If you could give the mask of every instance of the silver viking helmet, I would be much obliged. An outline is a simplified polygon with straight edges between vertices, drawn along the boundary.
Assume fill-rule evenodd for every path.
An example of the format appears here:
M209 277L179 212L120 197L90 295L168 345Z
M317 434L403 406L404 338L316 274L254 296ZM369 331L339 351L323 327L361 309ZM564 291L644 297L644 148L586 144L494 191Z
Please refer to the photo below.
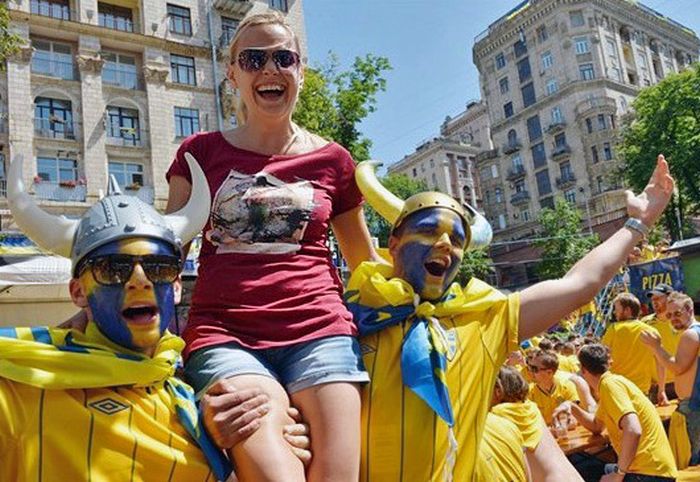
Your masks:
M8 173L8 200L14 220L21 230L41 248L71 259L74 271L80 261L93 250L112 241L134 237L145 237L159 239L172 245L176 252L181 253L182 245L187 243L202 230L209 216L210 194L208 183L198 162L187 152L185 156L192 174L192 191L187 204L177 212L167 215L161 215L150 205L133 196L122 195L115 181L111 179L107 195L90 208L79 221L49 214L42 210L25 190L22 175L23 156L15 156Z

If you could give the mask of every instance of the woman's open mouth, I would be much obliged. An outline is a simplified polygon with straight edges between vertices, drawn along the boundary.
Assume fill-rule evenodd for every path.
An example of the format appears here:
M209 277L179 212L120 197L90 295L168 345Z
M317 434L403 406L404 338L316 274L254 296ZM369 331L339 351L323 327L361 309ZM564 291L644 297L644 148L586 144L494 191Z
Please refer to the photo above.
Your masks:
M286 90L284 86L277 84L264 84L256 88L256 93L263 98L267 100L272 100L277 99L283 96Z

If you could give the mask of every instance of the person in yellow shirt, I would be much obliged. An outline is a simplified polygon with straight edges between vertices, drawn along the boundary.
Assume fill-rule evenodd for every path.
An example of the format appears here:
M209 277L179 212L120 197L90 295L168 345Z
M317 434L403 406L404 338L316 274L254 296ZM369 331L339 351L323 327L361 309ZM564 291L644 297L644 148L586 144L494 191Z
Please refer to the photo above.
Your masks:
M524 440L516 425L507 419L489 412L486 419L483 438L480 444L475 471L475 479L479 481L500 482L527 482L531 480L529 468L523 453Z
M491 412L512 422L517 428L522 436L527 464L532 475L532 479L539 482L557 482L563 480L571 482L582 481L581 477L568 460L547 427L535 403L527 399L529 387L526 381L517 371L510 367L502 367L499 371L494 390Z
M673 180L661 155L649 185L641 196L628 195L628 208L631 218L624 227L582 259L562 279L546 281L507 296L482 281L473 278L463 286L453 282L466 249L484 246L491 240L491 230L487 221L475 210L441 193L420 193L403 202L384 188L374 175L375 162L357 165L356 178L365 198L393 227L388 246L393 265L365 262L354 271L346 289L346 301L360 330L363 358L371 379L370 385L363 391L362 422L361 481L403 480L436 481L458 476L460 480L471 480L497 373L508 353L517 349L519 342L538 334L587 301L615 274L630 250L665 208L673 188Z
M674 290L669 284L660 283L646 293L651 302L653 312L642 319L642 321L647 323L658 331L661 338L663 348L669 353L676 353L682 332L674 328L667 314L667 301L668 297ZM654 382L651 387L650 396L652 401L657 401L661 405L667 405L669 399L677 398L674 382L675 380L675 375L672 370L666 370L665 374L666 376L665 383L659 383L657 377L654 377ZM658 391L661 384L665 390Z
M551 426L553 422L553 414L556 408L563 403L568 401L573 402L579 402L579 398L574 384L565 377L555 377L559 366L558 359L555 353L547 351L539 351L535 356L530 364L529 368L532 373L534 379L534 383L530 384L528 397L536 404L540 411L546 424Z
M579 422L594 433L599 433L605 428L618 457L617 463L608 474L601 478L601 482L617 482L624 481L655 482L674 481L677 475L677 471L671 448L660 419L654 406L636 385L624 377L609 371L610 355L608 348L600 344L585 345L578 353L583 376L597 396L599 405L595 415L585 412L575 405L570 405L571 412Z
M41 247L71 258L73 273L69 288L73 303L86 310L88 321L85 330L38 327L0 328L0 480L11 482L46 481L84 481L105 482L170 480L183 482L228 479L232 467L201 424L192 389L174 376L184 341L165 330L173 318L180 295L181 247L199 231L208 218L209 198L207 183L195 160L189 162L194 178L194 195L182 210L165 217L137 198L121 194L113 178L108 195L91 207L79 221L47 215L23 189L21 159L14 159L8 181L8 197L15 222ZM264 400L240 392L248 422L256 421L256 410L264 408ZM232 426L241 422L241 417L233 416Z
M645 347L640 338L641 333L646 331L659 334L656 329L637 319L640 311L640 302L632 293L620 293L613 301L614 312L616 321L608 325L601 342L610 348L612 361L611 372L625 377L637 385L645 394L649 393L654 373L657 373L657 380L665 380L665 369Z

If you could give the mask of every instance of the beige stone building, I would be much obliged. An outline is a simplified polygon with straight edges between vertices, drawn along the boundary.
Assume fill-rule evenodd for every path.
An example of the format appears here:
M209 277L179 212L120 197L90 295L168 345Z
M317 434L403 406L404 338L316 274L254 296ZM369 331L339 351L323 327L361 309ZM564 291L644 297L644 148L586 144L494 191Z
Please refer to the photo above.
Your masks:
M427 185L430 190L437 190L448 194L461 202L480 207L481 203L480 189L474 168L474 159L479 149L472 145L445 137L437 137L423 143L412 153L388 167L388 174L402 174L411 179L422 181Z
M165 174L182 139L196 131L225 129L232 126L231 91L224 79L227 65L227 46L238 24L248 14L274 8L283 12L300 37L304 50L306 38L301 0L10 0L8 4L13 28L26 42L19 53L8 60L6 72L0 74L0 142L3 162L0 166L0 209L2 213L2 230L13 229L4 198L6 164L15 154L24 156L24 181L46 209L72 216L79 214L96 200L107 184L108 175L114 174L124 191L163 208L167 197Z
M479 154L476 160L481 183L485 210L494 227L496 242L531 236L536 230L535 220L541 208L551 206L557 196L578 204L594 227L624 216L624 200L615 150L615 142L622 117L639 91L698 60L700 41L693 31L640 3L622 0L525 0L489 26L474 42L473 59L479 71L483 100L487 106L493 147Z

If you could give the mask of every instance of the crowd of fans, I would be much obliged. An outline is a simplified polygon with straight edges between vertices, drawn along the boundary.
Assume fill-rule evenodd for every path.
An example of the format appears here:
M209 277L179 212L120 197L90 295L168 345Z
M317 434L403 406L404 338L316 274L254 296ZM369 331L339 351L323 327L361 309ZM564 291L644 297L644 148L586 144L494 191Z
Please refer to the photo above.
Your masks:
M614 320L608 324L602 338L570 332L558 332L523 343L521 350L512 353L498 374L480 455L482 461L479 473L487 476L497 472L496 478L482 480L582 480L582 474L591 481L591 475L567 459L562 448L572 432L586 430L592 434L605 434L613 450L597 448L596 456L608 464L601 463L602 481L676 481L680 470L700 463L700 379L697 371L700 348L700 324L695 318L692 299L665 284L659 284L646 294L654 312L641 318L641 301L629 293L621 293L613 300ZM664 426L657 407L674 408L678 406ZM522 452L507 450L506 446L522 447ZM700 480L699 471L694 478L680 480Z

